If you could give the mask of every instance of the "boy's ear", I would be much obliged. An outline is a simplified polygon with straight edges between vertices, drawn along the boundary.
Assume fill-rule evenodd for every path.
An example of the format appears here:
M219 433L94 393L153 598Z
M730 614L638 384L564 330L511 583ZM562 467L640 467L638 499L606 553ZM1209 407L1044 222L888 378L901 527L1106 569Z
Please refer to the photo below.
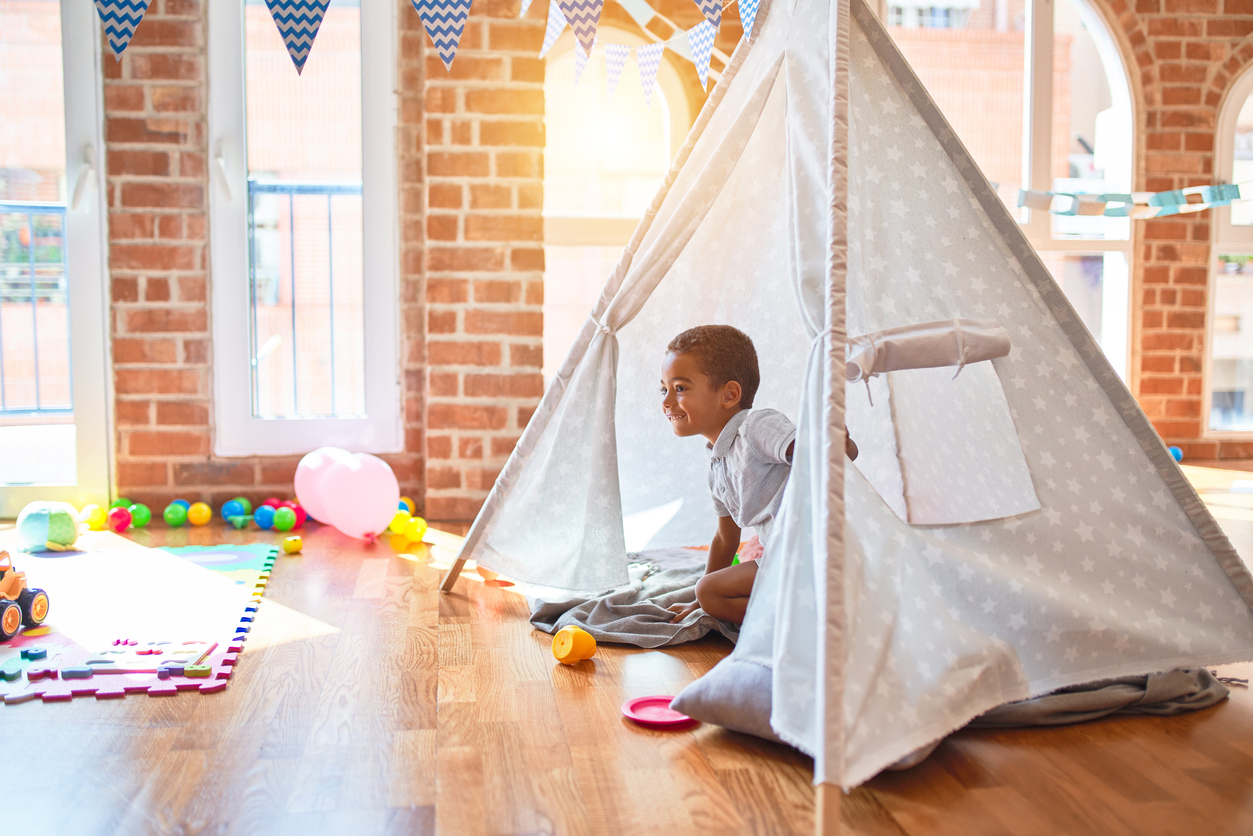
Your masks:
M723 406L727 408L738 406L742 398L742 388L739 382L733 380L726 383L723 389L722 400Z

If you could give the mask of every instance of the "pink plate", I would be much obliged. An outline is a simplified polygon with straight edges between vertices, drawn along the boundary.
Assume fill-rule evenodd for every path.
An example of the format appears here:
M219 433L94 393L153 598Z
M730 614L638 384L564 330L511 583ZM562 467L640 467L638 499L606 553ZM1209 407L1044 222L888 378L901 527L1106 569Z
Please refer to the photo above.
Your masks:
M656 728L681 728L697 723L692 718L670 708L672 696L648 696L632 699L623 704L622 713L629 719L641 725Z

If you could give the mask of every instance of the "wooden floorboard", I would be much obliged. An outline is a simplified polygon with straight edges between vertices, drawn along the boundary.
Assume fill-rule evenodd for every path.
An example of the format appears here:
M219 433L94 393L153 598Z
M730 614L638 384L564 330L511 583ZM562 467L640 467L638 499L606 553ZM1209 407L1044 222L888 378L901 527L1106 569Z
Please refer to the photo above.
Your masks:
M807 834L813 831L814 801L810 760L786 747L709 726L669 734L635 727L619 715L629 697L675 692L713 666L731 647L718 636L662 652L603 646L592 661L571 669L551 658L550 638L531 629L522 596L469 574L449 596L438 593L440 572L425 552L410 559L311 525L302 556L280 557L231 687L223 693L0 707L0 742L13 757L5 776L3 834L489 834ZM1174 718L1128 717L1053 729L960 731L913 771L880 775L845 798L840 811L846 833L867 836L1150 836L1253 833L1253 697L1236 687L1230 700L1209 710ZM132 538L146 545L270 541L274 535L221 528L169 531L161 527ZM1206 497L1222 493L1222 477L1210 473ZM1229 670L1248 676L1253 664Z

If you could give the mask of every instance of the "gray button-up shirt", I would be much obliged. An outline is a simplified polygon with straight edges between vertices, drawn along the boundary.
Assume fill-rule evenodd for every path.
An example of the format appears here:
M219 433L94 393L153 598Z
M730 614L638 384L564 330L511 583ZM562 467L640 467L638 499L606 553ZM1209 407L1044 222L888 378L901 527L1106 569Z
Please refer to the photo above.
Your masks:
M778 511L791 464L786 452L795 437L795 427L786 416L774 409L740 410L727 422L715 443L707 445L711 456L710 485L715 511L719 516L730 516L740 528L755 527L764 543L765 534Z

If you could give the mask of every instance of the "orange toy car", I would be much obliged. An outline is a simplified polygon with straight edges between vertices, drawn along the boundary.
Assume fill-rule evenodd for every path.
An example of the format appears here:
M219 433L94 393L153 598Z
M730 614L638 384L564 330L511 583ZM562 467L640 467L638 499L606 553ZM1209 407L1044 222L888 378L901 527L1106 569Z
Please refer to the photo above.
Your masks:
M0 641L7 641L15 636L22 626L36 627L43 623L47 616L49 608L49 597L42 589L27 589L25 573L16 571L12 565L8 551L0 551Z

